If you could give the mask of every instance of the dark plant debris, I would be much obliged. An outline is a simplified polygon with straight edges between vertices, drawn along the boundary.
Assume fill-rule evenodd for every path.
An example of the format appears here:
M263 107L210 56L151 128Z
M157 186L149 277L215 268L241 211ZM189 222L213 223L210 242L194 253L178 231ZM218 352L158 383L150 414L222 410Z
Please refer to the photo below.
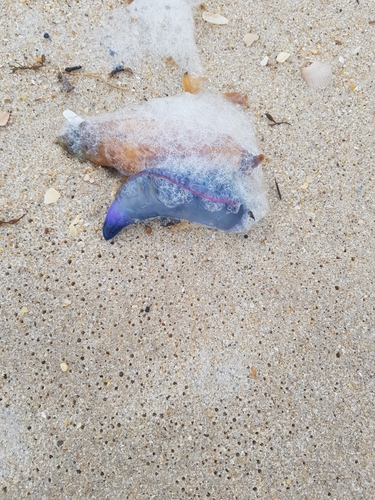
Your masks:
M58 76L58 80L62 83L62 91L65 92L71 92L75 88L70 82L66 75L64 74L60 71L57 76Z
M26 214L26 212L20 217L15 219L7 220L9 221L0 220L0 226L5 225L10 225L18 223Z
M131 75L133 74L133 70L132 69L128 67L124 67L123 65L117 65L109 74L109 76L113 76L118 73L123 72L124 72L129 75Z
M12 70L12 73L15 73L16 71L23 70L32 70L36 71L38 70L45 65L45 61L46 61L45 55L43 55L39 57L38 56L36 64L30 65L22 65L18 63L15 63L18 65L14 66L15 65L11 66Z
M284 121L277 122L269 113L265 113L265 115L272 123L268 124L271 126L279 125L284 124L286 124L290 126L292 125L288 122Z
M276 179L275 177L275 183L279 199L282 200L282 197L280 189Z
M161 226L166 227L170 227L178 224L182 221L178 218L166 216L161 216L159 218Z
M67 67L65 68L65 72L69 73L75 71L82 69L82 66L80 65L75 65L77 66Z

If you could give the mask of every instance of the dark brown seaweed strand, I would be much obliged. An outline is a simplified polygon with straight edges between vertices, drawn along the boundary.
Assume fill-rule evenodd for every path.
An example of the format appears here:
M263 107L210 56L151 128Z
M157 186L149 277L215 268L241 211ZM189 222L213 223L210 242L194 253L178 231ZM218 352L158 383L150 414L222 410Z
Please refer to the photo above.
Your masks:
M32 70L36 71L43 67L45 63L45 55L42 55L41 58L41 62L33 65L20 65L21 64L17 63L18 65L16 66L11 66L12 70L12 73L14 73L19 70Z
M76 65L78 66L74 66L65 68L65 72L69 72L68 73L78 70L82 69L82 66L80 65Z
M282 197L281 192L279 188L279 186L275 177L275 183L279 199L282 200Z
M265 113L265 115L271 122L276 123L276 122L272 116L268 113Z
M124 72L128 74L128 75L132 75L133 73L132 69L128 67L124 67L123 65L117 65L109 74L109 76L113 76L118 73L120 72Z
M290 123L285 121L277 122L274 119L269 113L265 113L266 117L273 123L268 124L271 126L279 125L284 124L286 124L290 126L292 125Z
M12 219L8 221L6 221L0 220L0 226L8 224L15 224L21 220L26 214L25 212L22 216L16 219Z

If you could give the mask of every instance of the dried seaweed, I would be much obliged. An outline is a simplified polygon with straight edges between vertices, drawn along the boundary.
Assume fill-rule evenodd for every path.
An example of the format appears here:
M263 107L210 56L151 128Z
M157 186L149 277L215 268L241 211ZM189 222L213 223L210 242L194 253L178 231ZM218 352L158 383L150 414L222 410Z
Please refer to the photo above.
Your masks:
M18 65L14 66L15 65L11 66L12 70L12 73L15 73L16 71L23 70L31 70L36 71L43 67L45 65L45 61L46 61L45 55L42 55L37 63L32 65L22 65L18 63L15 63Z
M9 221L0 220L0 226L5 225L12 225L17 223L27 214L25 213L20 217L15 219L7 220Z
M290 126L292 125L289 122L283 121L278 122L274 120L274 119L269 113L265 113L265 115L272 123L268 124L271 126L279 125L284 124L286 124Z

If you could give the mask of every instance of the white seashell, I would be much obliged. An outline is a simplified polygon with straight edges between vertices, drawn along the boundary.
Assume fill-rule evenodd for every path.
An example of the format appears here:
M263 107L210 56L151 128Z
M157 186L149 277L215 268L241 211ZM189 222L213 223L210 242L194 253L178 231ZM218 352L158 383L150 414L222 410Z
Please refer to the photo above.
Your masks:
M64 119L65 117L68 121L69 120L77 116L77 114L72 111L68 109L63 112Z
M251 33L248 33L244 36L243 41L249 48L255 41L257 41L259 38L259 36L255 34Z
M286 52L280 52L277 57L276 59L278 63L284 63L290 56L290 54Z
M260 63L261 66L267 66L269 60L268 56L265 56Z
M207 12L203 12L202 17L205 21L211 24L222 25L228 24L228 20L223 16L217 13L218 14L211 14Z
M47 190L45 194L44 201L45 204L49 204L56 203L60 197L60 193L53 188L51 188Z
M83 121L83 119L77 115L77 114L72 111L68 109L63 112L63 114L64 118L68 121L70 122L74 122L72 121L79 123Z
M310 87L315 90L320 89L326 88L331 84L332 80L332 72L330 67L328 64L317 61L314 61L309 67L301 68L301 73L302 77Z

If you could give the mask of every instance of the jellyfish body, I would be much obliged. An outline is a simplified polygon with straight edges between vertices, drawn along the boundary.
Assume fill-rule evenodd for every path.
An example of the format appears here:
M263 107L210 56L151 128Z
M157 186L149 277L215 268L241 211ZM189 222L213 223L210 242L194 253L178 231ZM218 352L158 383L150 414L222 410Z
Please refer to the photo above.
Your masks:
M103 233L106 239L112 238L123 228L142 220L160 216L166 216L184 219L221 230L234 232L247 230L266 213L267 203L262 184L262 172L260 164L263 158L258 151L252 126L243 110L220 95L205 93L195 95L183 94L178 96L152 100L142 105L118 111L112 114L82 118L75 116L69 119L59 137L60 144L71 153L84 160L90 160L97 164L116 168L122 173L130 176L121 188L109 210L104 224Z
M225 231L238 232L248 228L256 219L246 198L244 187L246 183L247 174L232 172L229 176L225 169L219 168L212 169L203 168L200 158L188 158L179 162L176 169L175 161L166 161L157 169L148 169L130 177L118 193L108 212L104 223L103 234L106 240L111 239L127 226L148 219L162 216L173 217L186 220Z

